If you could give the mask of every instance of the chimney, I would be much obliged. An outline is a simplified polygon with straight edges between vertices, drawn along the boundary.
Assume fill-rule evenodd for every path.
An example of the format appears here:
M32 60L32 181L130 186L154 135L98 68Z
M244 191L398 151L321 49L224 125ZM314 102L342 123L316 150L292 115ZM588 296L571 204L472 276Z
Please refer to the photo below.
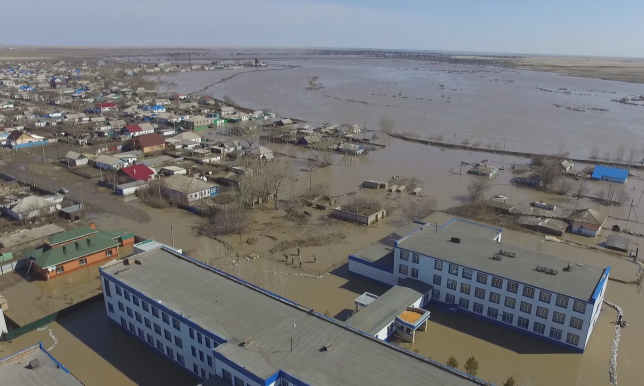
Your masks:
M95 223L90 223L89 225L89 229L90 228L94 230L96 230L96 226Z

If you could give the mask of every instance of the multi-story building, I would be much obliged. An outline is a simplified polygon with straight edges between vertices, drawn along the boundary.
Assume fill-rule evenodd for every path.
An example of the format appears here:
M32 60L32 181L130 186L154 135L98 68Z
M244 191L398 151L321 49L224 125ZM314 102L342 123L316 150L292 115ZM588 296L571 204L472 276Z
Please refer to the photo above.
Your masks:
M60 386L82 386L83 384L66 368L58 361L39 343L7 357L0 359L0 385L23 386L41 385Z
M392 285L406 278L414 278L433 286L432 301L451 311L465 313L563 346L573 351L584 352L600 312L610 270L571 261L539 252L501 243L501 230L460 220L453 220L442 226L431 224L411 224L400 229L395 234L356 253L349 258L349 273Z
M100 271L108 319L172 362L201 379L219 376L227 384L239 386L360 385L467 385L487 383L382 340L250 284L202 263L164 247L151 250L104 266ZM204 384L220 384L220 379L214 378Z

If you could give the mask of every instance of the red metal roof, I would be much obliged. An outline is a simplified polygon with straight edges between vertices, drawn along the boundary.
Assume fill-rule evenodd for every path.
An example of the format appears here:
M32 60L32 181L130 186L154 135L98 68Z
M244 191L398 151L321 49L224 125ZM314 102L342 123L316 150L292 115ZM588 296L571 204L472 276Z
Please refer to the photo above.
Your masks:
M142 130L140 126L138 125L127 125L126 127L125 125L125 130L126 130L130 133L132 133L141 132Z
M119 170L134 180L139 181L146 181L150 179L153 174L154 176L154 171L147 166L143 164L139 164L123 168Z
M96 104L96 107L99 108L103 108L114 107L116 106L115 103L109 102L105 102L107 103L100 103Z

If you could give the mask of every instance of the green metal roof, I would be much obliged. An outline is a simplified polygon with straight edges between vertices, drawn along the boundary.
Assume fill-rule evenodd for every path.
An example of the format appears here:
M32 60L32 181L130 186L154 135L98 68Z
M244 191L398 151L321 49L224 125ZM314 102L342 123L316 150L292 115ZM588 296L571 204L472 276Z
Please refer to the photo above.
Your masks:
M105 250L118 246L120 243L114 240L96 235L67 244L53 248L48 246L42 248L38 248L24 253L24 256L33 260L36 265L42 268L54 266Z
M49 241L49 245L56 245L70 241L76 239L94 234L98 232L97 230L87 227L80 227L75 229L64 232L50 236Z
M134 237L135 235L126 230L122 230L120 229L118 230L110 231L102 230L98 230L97 233L99 236L115 240L119 238L126 239Z

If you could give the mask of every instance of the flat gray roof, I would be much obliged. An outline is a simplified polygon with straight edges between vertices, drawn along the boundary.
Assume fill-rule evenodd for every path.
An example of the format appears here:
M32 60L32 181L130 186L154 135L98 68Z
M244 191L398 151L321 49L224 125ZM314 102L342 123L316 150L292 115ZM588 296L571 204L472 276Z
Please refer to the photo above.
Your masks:
M467 235L480 237L493 240L497 235L501 233L501 229L486 225L482 224L475 223L460 219L454 219L441 226L445 229L455 232L463 233Z
M370 334L375 335L388 325L398 316L416 301L421 298L433 288L433 286L411 278L406 278L379 297L366 307L361 310L345 322L350 326L357 328Z
M492 240L451 231L447 228L427 226L422 230L398 243L399 247L431 257L503 277L512 280L584 300L589 300L592 296L597 285L603 274L604 269L586 264L579 266L573 261L557 257L511 245L499 243ZM502 250L516 253L516 259L504 256L501 261L492 259L493 254ZM537 265L555 269L559 271L558 276L536 271ZM574 264L572 271L562 271L570 263ZM450 241L451 237L457 237L461 240L458 244ZM447 274L447 266L443 270Z
M378 241L373 243L353 254L355 256L388 267L393 267L394 261L393 253L396 241L420 228L423 224L415 223L411 223L396 229L393 233Z
M228 275L163 249L159 249L136 255L141 264L124 265L119 263L103 267L103 271L187 318L209 331L229 341L217 347L216 351L261 378L266 379L281 370L311 385L472 385L473 381L458 375L427 359L355 331L344 324L282 299ZM246 339L252 339L251 345L239 346ZM322 348L332 343L332 347L327 351Z
M63 367L59 367L57 362L45 351L39 345L35 345L11 356L0 360L0 385L23 386L81 386L84 385ZM33 360L37 360L39 365L32 369L29 362Z

